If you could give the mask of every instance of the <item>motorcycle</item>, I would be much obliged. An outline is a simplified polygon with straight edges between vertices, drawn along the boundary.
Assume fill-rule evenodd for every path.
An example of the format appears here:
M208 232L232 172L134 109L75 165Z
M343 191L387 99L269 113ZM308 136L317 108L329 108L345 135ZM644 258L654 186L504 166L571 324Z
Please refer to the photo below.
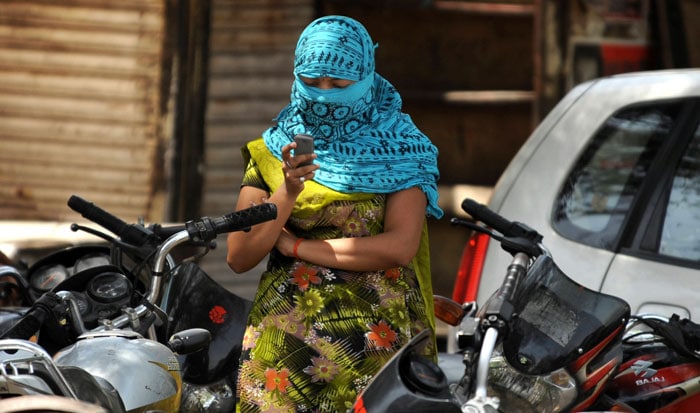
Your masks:
M510 221L470 199L466 199L461 207L476 220L485 224L454 218L451 223L488 234L513 256L500 287L480 309L474 301L461 305L446 299L436 299L436 313L452 315L441 319L458 327L457 338L458 354L451 357L441 357L438 363L422 356L420 349L431 340L428 330L418 334L383 367L359 396L351 411L356 413L385 412L539 412L583 411L593 407L613 378L623 359L623 335L630 316L629 304L619 298L591 290L575 282L559 269L542 243L542 235L525 224Z
M415 337L385 365L359 396L352 410L357 413L402 411L421 412L435 411L480 413L485 412L560 412L689 413L697 411L700 401L700 325L675 315L669 318L656 315L630 315L627 303L618 298L590 290L567 277L554 263L550 254L542 244L542 236L524 224L510 221L468 198L462 205L464 210L486 226L455 218L451 223L485 233L498 241L514 258L501 285L480 310L475 302L459 304L448 298L435 295L435 310L437 318L453 326L459 326L457 334L458 353L439 353L437 363L422 356L422 347L431 342L429 331L425 331Z
M596 404L596 409L628 413L686 413L697 412L700 401L700 325L675 314L669 318L656 315L642 315L632 316L623 339L623 361L615 375Z
M245 324L251 303L227 290L206 275L192 259L203 254L194 252L202 248L207 252L218 234L248 229L253 225L276 218L275 204L263 204L215 218L205 217L175 226L128 224L92 203L73 195L68 202L70 208L113 233L117 237L73 223L74 230L88 231L105 240L108 244L84 245L58 251L43 258L29 268L26 282L32 304L13 325L0 336L0 397L43 394L56 395L82 400L104 407L110 412L129 411L232 411L235 403L235 381Z

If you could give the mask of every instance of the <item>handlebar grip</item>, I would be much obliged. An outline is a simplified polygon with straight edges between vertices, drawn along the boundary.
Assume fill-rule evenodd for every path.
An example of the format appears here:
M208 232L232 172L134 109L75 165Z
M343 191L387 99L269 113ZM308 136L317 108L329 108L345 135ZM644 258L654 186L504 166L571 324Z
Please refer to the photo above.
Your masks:
M245 209L241 210L213 219L214 231L219 234L243 230L257 224L268 221L273 220L277 217L277 208L275 204L271 203L264 203Z
M84 217L100 225L115 234L121 237L126 231L129 226L126 222L108 212L94 204L76 195L72 195L67 202L68 206L73 210L79 213Z
M213 240L217 235L236 231L245 230L254 225L277 218L277 208L275 204L269 203L265 203L231 213L215 218L211 218L205 217L197 220L189 221L185 224L186 229L191 239L196 242L203 242Z
M488 207L469 198L466 198L461 205L462 209L469 214L475 219L484 223L505 236L510 236L515 235L510 233L514 223L488 208Z
M72 209L93 222L98 224L116 235L123 241L131 245L142 246L151 241L152 233L141 226L128 224L122 220L96 205L76 195L72 195L69 199L67 204Z

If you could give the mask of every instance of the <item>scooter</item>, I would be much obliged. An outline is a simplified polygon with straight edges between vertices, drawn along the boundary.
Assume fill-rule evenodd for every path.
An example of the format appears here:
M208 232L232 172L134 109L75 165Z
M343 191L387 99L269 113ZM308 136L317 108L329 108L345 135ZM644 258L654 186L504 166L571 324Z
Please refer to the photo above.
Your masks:
M359 396L351 411L356 413L393 412L461 412L465 413L522 412L581 412L593 407L623 361L623 335L630 316L630 306L621 299L589 289L575 282L559 269L542 243L542 235L525 224L512 222L470 199L466 199L462 204L463 209L482 225L466 220L454 218L451 223L488 234L513 256L500 288L480 308L472 302L461 305L448 299L436 299L436 313L451 315L442 319L458 327L457 340L459 351L456 357L441 358L439 363L424 357L420 349L431 340L428 330L417 335L386 363Z
M80 246L57 252L37 262L28 270L28 284L35 301L22 317L1 336L0 344L0 396L51 394L88 401L115 411L232 411L235 400L235 378L249 302L229 292L212 280L192 261L174 257L184 248L187 257L193 245L207 249L219 234L248 229L253 225L276 218L275 204L263 204L216 218L205 217L173 227L130 225L80 197L72 196L67 204L88 219L116 234L117 238L74 223L75 230L86 230L108 241L108 245Z

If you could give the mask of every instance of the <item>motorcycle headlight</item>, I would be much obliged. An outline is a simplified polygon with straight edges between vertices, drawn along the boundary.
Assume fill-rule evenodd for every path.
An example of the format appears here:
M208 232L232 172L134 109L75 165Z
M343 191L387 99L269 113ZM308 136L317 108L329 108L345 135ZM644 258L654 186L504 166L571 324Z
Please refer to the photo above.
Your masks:
M546 375L527 375L520 372L510 366L504 356L495 353L490 362L488 381L489 385L489 392L500 399L500 407L501 411L534 412L559 412L569 407L575 400L577 396L577 391L574 379L566 370L560 369Z

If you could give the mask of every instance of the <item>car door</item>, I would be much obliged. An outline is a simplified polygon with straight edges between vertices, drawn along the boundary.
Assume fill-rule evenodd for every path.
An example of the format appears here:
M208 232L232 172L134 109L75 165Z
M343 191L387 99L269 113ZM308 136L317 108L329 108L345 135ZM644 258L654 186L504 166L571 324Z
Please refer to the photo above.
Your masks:
M674 314L695 319L700 317L700 129L700 104L697 99L684 99L679 102L683 108L673 128L672 145L661 150L657 157L656 171L652 172L649 182L639 196L638 205L631 213L624 236L620 239L619 252L614 258L603 285L603 291L613 294L626 296L634 314L650 313L670 316Z

